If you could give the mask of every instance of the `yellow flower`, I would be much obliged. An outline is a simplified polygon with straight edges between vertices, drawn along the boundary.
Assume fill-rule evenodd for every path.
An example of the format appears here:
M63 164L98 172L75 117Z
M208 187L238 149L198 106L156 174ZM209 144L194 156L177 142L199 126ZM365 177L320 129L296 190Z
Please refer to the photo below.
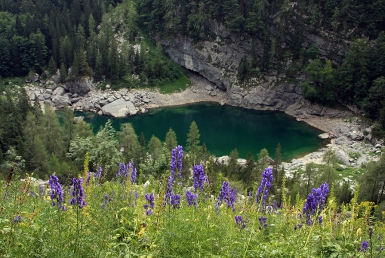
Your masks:
M356 233L357 237L361 235L362 235L362 229L360 228L358 228Z

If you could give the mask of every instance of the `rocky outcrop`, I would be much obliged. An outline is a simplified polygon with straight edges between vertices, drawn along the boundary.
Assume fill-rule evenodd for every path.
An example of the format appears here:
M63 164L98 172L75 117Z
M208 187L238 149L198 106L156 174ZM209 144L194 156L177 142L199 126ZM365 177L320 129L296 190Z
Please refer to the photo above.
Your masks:
M92 80L88 77L82 77L84 78L80 78L74 81L67 82L65 85L65 87L70 93L75 94L82 95L86 94L91 91L91 90L93 87Z
M135 115L138 111L132 102L122 99L118 99L102 107L102 114L105 115L117 117L123 117L131 115Z

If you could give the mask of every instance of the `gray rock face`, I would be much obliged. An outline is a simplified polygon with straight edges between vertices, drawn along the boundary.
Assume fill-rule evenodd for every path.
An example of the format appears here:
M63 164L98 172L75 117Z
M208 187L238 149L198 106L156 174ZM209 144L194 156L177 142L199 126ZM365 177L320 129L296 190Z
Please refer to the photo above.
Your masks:
M84 95L90 91L92 87L92 83L90 79L88 78L82 78L75 81L69 82L66 83L65 86L69 92L78 94L79 95Z
M135 107L131 101L127 101L123 99L118 99L104 106L103 105L102 111L103 115L107 115L117 117L124 117L128 115L133 115L137 113L137 111Z
M358 141L362 141L364 139L364 135L362 133L355 131L353 131L349 133L349 136L351 140Z

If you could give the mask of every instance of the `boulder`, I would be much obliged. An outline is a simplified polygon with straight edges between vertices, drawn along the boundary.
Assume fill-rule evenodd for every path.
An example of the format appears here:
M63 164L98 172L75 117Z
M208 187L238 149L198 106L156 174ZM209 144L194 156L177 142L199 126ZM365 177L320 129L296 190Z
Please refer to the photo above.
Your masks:
M64 88L60 87L58 87L53 91L53 95L57 96L61 96L64 95L65 91L66 92ZM48 92L48 89L47 90Z
M83 95L87 94L93 87L92 83L90 78L86 77L85 78L81 78L74 81L68 82L65 85L68 91L74 94Z
M61 108L65 107L69 105L71 105L71 101L68 95L66 94L62 96L57 95L53 96L52 101L55 107L57 108Z
M350 139L356 141L362 141L364 139L364 135L360 132L358 132L354 130L355 131L353 131L348 134Z
M336 158L342 162L342 163L346 165L350 165L349 156L346 152L340 149L335 151Z
M118 99L102 107L102 109L103 115L107 115L115 117L124 117L128 115L133 115L137 113L138 112L135 107L133 103L131 101L127 101L123 99Z

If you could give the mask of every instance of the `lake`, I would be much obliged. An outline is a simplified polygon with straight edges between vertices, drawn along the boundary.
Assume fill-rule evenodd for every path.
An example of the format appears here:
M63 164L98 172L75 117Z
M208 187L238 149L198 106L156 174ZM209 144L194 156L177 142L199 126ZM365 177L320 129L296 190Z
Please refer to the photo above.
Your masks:
M201 145L205 143L210 153L218 156L229 155L231 151L237 148L240 158L246 158L249 151L256 158L261 149L266 148L274 159L277 143L281 144L282 159L286 161L317 150L327 144L329 140L322 140L317 136L323 132L303 122L299 122L282 112L251 110L213 103L201 103L182 106L153 109L147 113L124 118L116 118L89 113L75 112L75 116L85 116L85 122L90 123L95 133L110 119L114 128L120 130L120 123L132 123L138 138L143 131L147 143L153 134L164 142L167 131L171 128L176 132L178 144L185 147L187 136L191 122L196 121L201 136L200 141Z

